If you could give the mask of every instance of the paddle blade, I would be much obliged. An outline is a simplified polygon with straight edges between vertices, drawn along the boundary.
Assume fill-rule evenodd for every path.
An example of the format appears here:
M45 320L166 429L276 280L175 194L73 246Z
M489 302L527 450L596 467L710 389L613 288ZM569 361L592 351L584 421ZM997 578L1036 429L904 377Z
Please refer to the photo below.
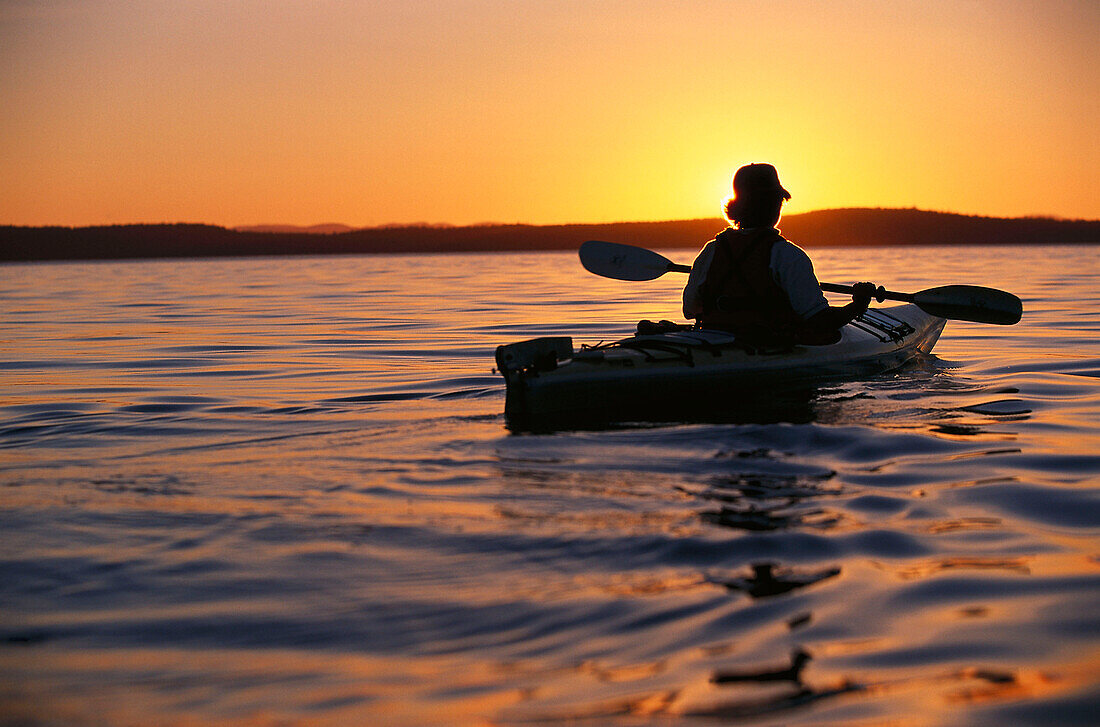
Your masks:
M1022 318L1022 303L1018 297L1004 291L985 287L966 285L950 285L920 291L913 296L913 302L926 312L938 316L951 319L1003 325L1013 325Z
M600 276L619 280L638 281L653 280L672 270L677 270L685 266L677 266L662 255L646 249L622 244L592 240L582 244L579 250L580 261L586 270Z

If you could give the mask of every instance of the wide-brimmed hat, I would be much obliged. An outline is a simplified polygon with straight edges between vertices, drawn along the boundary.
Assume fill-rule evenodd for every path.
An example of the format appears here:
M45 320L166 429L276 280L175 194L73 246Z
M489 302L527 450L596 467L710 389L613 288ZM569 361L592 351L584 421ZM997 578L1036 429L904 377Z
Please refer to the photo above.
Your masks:
M775 193L781 195L784 200L789 200L791 195L780 183L777 171L773 165L761 163L754 163L740 167L734 175L732 184L735 198L759 196L764 193Z

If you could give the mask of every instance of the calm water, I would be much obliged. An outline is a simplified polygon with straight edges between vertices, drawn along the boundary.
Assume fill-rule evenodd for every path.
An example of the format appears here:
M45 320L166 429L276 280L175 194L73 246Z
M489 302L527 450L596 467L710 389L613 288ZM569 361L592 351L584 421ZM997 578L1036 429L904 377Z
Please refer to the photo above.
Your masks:
M541 335L570 335L589 344L627 334L639 318L677 318L679 278L632 284L594 278L569 253L10 265L0 267L0 723L34 725L641 724L928 725L1093 724L1100 705L1100 247L952 248L812 251L823 281L875 280L899 291L963 282L1005 288L1024 298L1025 320L1014 328L950 322L932 358L876 380L824 387L801 403L801 423L690 424L519 436L504 429L504 384L491 370L495 345Z

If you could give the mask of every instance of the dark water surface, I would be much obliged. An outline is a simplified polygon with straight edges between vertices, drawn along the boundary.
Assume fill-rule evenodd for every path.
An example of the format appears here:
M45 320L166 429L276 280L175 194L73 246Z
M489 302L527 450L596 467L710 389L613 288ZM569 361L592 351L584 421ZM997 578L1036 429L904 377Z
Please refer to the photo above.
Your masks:
M950 322L933 356L879 379L822 387L794 404L798 416L766 416L740 424L688 424L516 436L503 427L503 383L492 371L494 346L539 335L569 335L589 344L625 335L639 318L676 318L680 277L630 285L584 274L572 253L0 265L0 723L33 725L476 724L1092 725L1100 708L1100 247L1069 246L811 250L823 281L875 280L899 291L966 282L1008 289L1024 298L1025 319L1014 328Z

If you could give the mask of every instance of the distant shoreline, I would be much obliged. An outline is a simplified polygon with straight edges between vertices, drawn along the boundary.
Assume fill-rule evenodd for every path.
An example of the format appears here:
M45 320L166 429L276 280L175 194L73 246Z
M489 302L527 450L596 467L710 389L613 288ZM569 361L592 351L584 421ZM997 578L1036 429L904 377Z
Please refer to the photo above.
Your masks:
M584 240L599 239L654 248L698 248L726 226L724 220L713 218L675 221L553 225L397 226L351 229L338 225L322 225L306 228L259 226L235 229L203 224L144 224L82 227L36 227L0 226L0 262L211 257L409 253L512 252L576 249ZM783 217L779 227L787 238L804 247L855 246L1043 244L1100 244L1100 220L1067 220L1041 217L997 218L908 209L852 208L817 211Z

